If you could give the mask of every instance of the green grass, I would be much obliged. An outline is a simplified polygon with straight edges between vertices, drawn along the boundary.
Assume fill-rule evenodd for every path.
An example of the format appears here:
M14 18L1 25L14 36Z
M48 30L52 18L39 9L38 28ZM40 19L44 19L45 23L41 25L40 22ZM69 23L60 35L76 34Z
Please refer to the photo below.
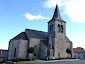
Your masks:
M44 61L20 61L15 64L26 63L42 63Z

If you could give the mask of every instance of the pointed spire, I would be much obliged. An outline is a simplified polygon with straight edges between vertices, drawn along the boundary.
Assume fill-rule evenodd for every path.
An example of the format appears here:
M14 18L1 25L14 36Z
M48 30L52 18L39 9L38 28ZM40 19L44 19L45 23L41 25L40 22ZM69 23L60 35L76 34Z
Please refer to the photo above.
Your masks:
M61 18L60 14L59 9L57 4L56 6L53 17L52 18L48 23L51 21L56 20L67 23Z
M54 14L52 20L57 19L63 21L60 15L59 9L57 4L54 12Z
M53 17L52 19L56 19L56 18L60 17L60 15L59 10L57 4L56 6Z

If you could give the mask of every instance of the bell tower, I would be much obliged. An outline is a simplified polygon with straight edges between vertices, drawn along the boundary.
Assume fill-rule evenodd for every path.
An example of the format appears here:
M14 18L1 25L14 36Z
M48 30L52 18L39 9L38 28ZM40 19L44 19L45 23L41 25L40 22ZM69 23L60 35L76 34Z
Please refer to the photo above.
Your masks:
M66 31L66 22L61 18L60 13L58 7L58 5L56 5L56 6L53 17L52 18L48 23L48 34L49 40L49 44L48 48L49 46L49 51L54 51L52 52L48 52L50 53L49 56L51 56L52 58L52 56L56 58L62 57L62 52L66 53L64 52L66 51L62 48L65 48L65 44L66 40L65 41Z

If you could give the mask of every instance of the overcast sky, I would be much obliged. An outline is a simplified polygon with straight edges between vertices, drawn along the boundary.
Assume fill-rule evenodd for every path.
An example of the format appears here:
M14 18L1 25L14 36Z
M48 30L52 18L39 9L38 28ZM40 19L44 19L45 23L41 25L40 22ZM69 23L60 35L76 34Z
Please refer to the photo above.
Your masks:
M47 32L48 30L48 25L47 23L52 17L55 9L56 3L58 4L60 12L62 19L66 21L67 22L66 25L66 34L68 37L73 43L73 47L81 47L85 48L85 6L84 8L85 4L85 0L0 0L0 49L8 49L8 44L10 40L11 39L15 36L24 31L25 31L26 28L31 29L43 31Z

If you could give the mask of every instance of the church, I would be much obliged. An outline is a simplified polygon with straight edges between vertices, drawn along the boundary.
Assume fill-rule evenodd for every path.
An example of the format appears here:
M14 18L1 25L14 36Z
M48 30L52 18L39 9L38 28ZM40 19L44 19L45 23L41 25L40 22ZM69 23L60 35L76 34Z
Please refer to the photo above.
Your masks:
M28 58L32 57L33 58L48 58L46 57L51 58L63 58L68 57L68 53L67 55L66 49L68 48L71 49L72 53L73 52L72 48L73 44L72 43L66 35L66 21L65 21L61 18L58 6L56 4L56 7L52 18L48 23L48 32L41 31L29 29L25 29L25 30L26 31L22 32L9 41L8 55L8 59L21 58L25 59ZM36 47L36 53L34 54L28 53L27 50L29 47ZM72 54L69 55L71 57L74 55Z

